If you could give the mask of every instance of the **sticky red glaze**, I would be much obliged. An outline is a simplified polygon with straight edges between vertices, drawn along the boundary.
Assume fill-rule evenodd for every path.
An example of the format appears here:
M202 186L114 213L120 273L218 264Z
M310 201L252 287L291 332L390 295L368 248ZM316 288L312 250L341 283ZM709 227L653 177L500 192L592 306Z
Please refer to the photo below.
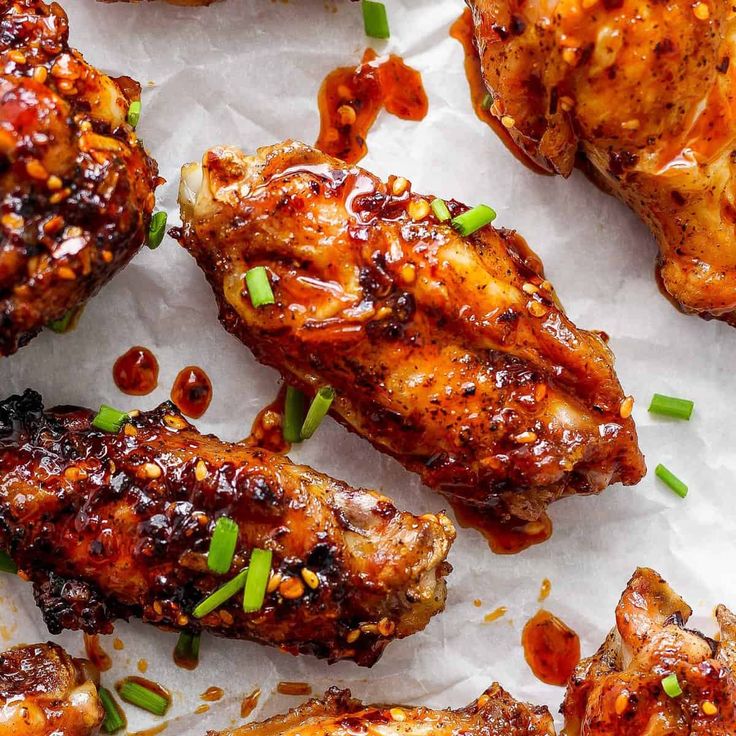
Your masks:
M108 671L112 666L112 661L110 657L103 649L98 635L90 635L85 633L83 636L86 655L90 662L101 672Z
M211 381L203 369L196 366L187 366L179 372L174 382L171 392L171 398L182 413L191 418L199 418L205 413L211 402L213 390Z
M580 659L580 641L578 635L556 616L545 610L540 610L524 627L522 638L525 659L535 676L546 684L564 686L572 674Z
M113 379L119 390L129 395L148 395L158 386L159 365L155 355L147 348L140 346L134 346L116 360L113 367Z
M421 121L428 113L428 102L420 72L406 65L401 58L395 55L379 58L376 52L369 48L365 52L361 63L356 67L341 67L330 73L322 83L318 98L321 123L319 137L315 145L324 152L349 162L357 162L367 154L366 137L381 109L385 108L387 112L405 120Z

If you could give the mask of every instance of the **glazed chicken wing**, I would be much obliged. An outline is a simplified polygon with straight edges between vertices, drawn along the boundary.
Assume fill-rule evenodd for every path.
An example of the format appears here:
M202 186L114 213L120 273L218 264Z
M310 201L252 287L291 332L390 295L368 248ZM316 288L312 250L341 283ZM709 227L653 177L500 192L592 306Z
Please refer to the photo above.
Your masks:
M736 67L731 63L736 25L731 5L723 0L676 0L664 3L642 0L556 0L546 3L517 0L466 0L473 11L478 45L486 81L495 98L492 108L524 152L550 170L568 177L578 157L597 183L633 208L651 229L659 244L658 275L667 294L683 311L736 324L736 194L733 185L736 95Z
M546 707L537 707L516 701L498 685L494 684L469 706L456 710L434 710L424 707L413 707L382 705L367 706L352 698L349 690L330 689L323 700L312 700L282 716L277 716L266 721L217 734L210 732L209 736L350 736L375 733L384 736L476 736L555 736L553 721Z
M373 665L388 642L422 629L444 605L447 553L455 532L444 515L417 517L398 511L388 499L370 491L352 488L273 453L199 434L170 402L130 419L118 433L103 432L90 425L95 413L68 406L44 412L39 394L27 391L0 404L0 547L8 551L25 577L33 581L36 599L52 634L68 628L109 634L114 618L139 617L162 628L212 633L272 645L293 653L307 653L332 660L351 659L363 665ZM255 613L244 613L242 593L198 619L192 609L245 566L254 547L273 551L271 576L263 608ZM207 553L216 520L225 515L239 526L238 546L229 574L217 575L208 570Z
M97 674L88 662L71 658L61 647L50 643L16 647L0 654L0 736L92 736L97 733L105 712L98 698L96 683Z
M156 164L146 153L126 119L131 101L139 96L140 86L130 78L112 79L88 64L78 51L69 47L67 16L58 4L47 5L39 0L1 0L0 5L0 151L0 356L10 354L26 343L48 323L79 307L132 258L146 238L154 202L154 190L159 181Z
M300 143L286 142L248 156L231 147L214 148L205 154L202 166L185 166L180 196L183 223L180 242L194 255L215 290L224 327L242 339L259 360L280 370L287 382L310 394L326 383L337 391L331 411L335 418L396 459L473 516L538 520L549 503L567 494L599 492L611 482L636 483L645 471L627 401L614 372L612 355L599 334L577 329L563 312L537 258L516 233L485 227L466 239L431 213L429 199L412 193L406 179L392 178L386 185L372 175ZM243 277L254 266L267 267L276 301L254 309ZM453 200L447 204L454 216L468 209Z
M638 569L629 583L616 609L616 626L597 653L579 664L569 684L562 708L567 736L730 736L736 733L736 618L723 606L717 607L716 617L720 626L720 636L718 642L685 626L693 611L652 569Z

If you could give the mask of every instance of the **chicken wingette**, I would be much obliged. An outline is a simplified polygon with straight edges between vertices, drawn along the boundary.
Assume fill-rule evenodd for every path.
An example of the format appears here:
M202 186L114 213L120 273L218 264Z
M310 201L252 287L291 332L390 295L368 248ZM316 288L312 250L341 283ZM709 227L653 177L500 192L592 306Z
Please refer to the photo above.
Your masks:
M68 45L68 19L60 6L36 0L0 0L0 163L0 356L12 354L50 323L61 319L78 308L131 259L147 238L158 180L156 164L147 154L127 120L132 101L138 98L141 87L130 78L112 79L88 64L79 52Z
M736 617L722 605L715 610L721 633L717 641L685 626L693 611L652 569L638 569L623 594L616 610L616 626L594 656L581 662L571 678L562 708L566 736L733 736L736 732Z
M663 3L646 0L555 0L547 4L510 0L466 0L474 15L476 39L487 85L495 98L491 108L522 150L551 172L569 176L577 160L599 185L629 205L651 229L659 244L658 276L669 298L684 311L736 324L736 191L734 187L734 147L736 139L736 67L732 62L736 24L731 4L722 0L679 0Z
M19 566L20 574L33 582L36 600L51 633L77 628L89 633L110 633L113 619L138 617L161 628L247 639L332 660L351 659L362 665L373 665L389 641L419 631L445 605L446 554L454 537L454 529L444 515L415 516L398 511L389 499L372 492L351 487L265 450L226 442L198 433L170 402L129 418L118 432L101 431L91 424L95 413L75 406L44 410L39 394L28 391L0 403L0 544ZM273 556L264 604L257 612L245 614L243 594L235 595L204 615L193 610L244 568L255 548L270 550ZM234 558L227 573L217 575L208 568L208 552L216 521L224 515L237 525L239 534Z
M13 648L0 654L0 736L92 736L98 733L105 714L97 694L97 674L88 662L72 658L58 645L47 643Z
M351 736L375 733L384 736L460 736L554 736L555 732L552 719L546 707L533 706L516 701L498 685L494 684L469 706L456 710L435 710L428 708L385 705L365 705L351 697L350 691L333 688L326 693L323 700L312 700L284 715L274 717L266 721L219 733L210 732L209 736L325 736Z
M184 167L180 196L183 229L174 233L197 260L216 294L224 327L239 337L259 360L278 369L288 383L311 395L325 383L335 389L332 416L416 473L482 526L484 518L538 520L550 502L573 493L597 493L614 482L636 483L645 471L631 415L632 400L624 396L614 371L612 355L600 334L577 329L563 312L537 258L515 232L485 227L465 238L431 211L429 198L414 194L405 178L391 178L387 185L363 169L343 163L301 143L287 142L248 156L233 147L216 147L204 154L203 164ZM246 272L259 265L267 269L276 303L254 307L245 281ZM452 200L446 204L453 216L467 211L464 206Z

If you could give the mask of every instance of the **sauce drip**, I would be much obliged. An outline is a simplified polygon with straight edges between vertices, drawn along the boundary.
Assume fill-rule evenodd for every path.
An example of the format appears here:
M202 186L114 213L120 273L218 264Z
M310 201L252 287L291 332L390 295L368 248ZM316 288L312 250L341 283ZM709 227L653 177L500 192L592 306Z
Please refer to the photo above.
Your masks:
M241 718L247 718L257 706L261 693L260 688L257 688L248 695L244 697L241 703L240 714Z
M215 702L220 700L224 695L224 691L221 687L211 686L204 692L200 695L200 699L209 702Z
M506 614L508 609L504 606L500 606L493 611L485 615L483 619L485 623L491 623L501 618Z
M534 675L543 682L550 685L565 686L580 659L580 641L578 635L557 617L545 610L541 610L525 625L522 635L522 642L525 658Z
M312 687L307 682L298 682L280 681L277 686L278 693L285 695L310 695L312 692Z
M283 438L283 421L286 387L282 386L276 398L259 412L253 422L250 434L245 442L248 446L263 448L275 453L286 454L292 445Z
M488 103L489 95L483 77L479 55L474 38L472 16L471 11L466 8L461 15L453 24L450 29L450 36L460 42L463 48L465 57L465 71L470 90L471 100L476 116L483 122L490 126L511 153L521 162L536 173L550 175L551 173L531 159L515 142L509 131L491 111Z
M149 349L141 346L134 346L116 360L113 367L113 380L120 391L126 394L139 396L151 393L158 386L159 365L157 359Z
M109 655L102 648L98 635L90 635L85 633L83 637L86 655L88 660L101 672L108 671L112 666L112 661Z
M209 711L210 710L210 706L206 703L199 706L195 709L195 714L203 714Z
M148 666L148 662L144 659L140 659L137 664L137 668L139 672L143 673L147 672Z
M539 593L538 598L538 602L542 602L548 598L550 594L551 590L551 582L548 578L544 578L541 584Z
M356 67L342 67L331 72L322 83L318 97L321 125L316 147L323 152L341 159L349 163L355 163L367 154L366 136L382 108L401 119L419 121L425 117L428 111L428 102L420 72L406 65L401 58L395 55L379 58L374 50L369 48L364 53L361 63Z
M209 406L212 399L212 384L205 371L196 366L187 366L179 372L174 382L171 392L171 399L183 414L191 418L197 419L203 415Z

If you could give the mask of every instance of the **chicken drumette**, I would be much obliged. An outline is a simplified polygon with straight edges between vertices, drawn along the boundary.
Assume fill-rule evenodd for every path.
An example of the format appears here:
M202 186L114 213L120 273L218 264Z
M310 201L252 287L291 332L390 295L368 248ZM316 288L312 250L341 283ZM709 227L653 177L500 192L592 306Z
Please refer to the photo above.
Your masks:
M96 683L97 674L88 662L71 658L61 647L50 643L16 647L0 654L0 736L90 736L97 734L105 712L98 698Z
M0 403L0 542L34 586L36 599L51 632L77 628L89 633L110 633L114 618L139 617L160 627L253 640L292 652L373 665L389 641L420 631L445 604L446 555L455 531L444 515L417 517L398 511L388 499L370 491L354 489L271 452L199 434L170 403L131 418L118 433L103 432L90 425L95 413L71 406L44 411L39 394L29 391ZM245 566L254 547L272 550L273 560L265 602L256 613L244 613L242 593L197 619L192 609ZM223 515L239 525L238 545L230 572L218 576L208 569L207 554L215 523Z
M733 183L734 165L736 67L731 63L736 22L731 5L723 0L676 0L664 3L642 0L556 0L547 4L520 0L466 0L473 11L477 41L486 81L495 98L492 108L522 150L550 171L569 176L577 159L598 184L632 207L651 229L659 244L658 274L668 295L683 311L736 324L736 196Z
M715 609L721 635L717 641L685 627L692 610L652 569L639 569L632 578L616 609L616 626L597 653L579 664L570 682L562 708L567 736L730 736L736 733L736 617L722 605Z
M456 710L434 710L424 707L413 707L382 705L367 706L351 697L350 691L333 688L326 693L324 700L312 700L282 716L277 716L266 721L217 734L210 732L209 736L331 736L350 736L356 734L380 733L384 736L422 736L426 734L437 736L554 736L553 722L547 708L533 706L516 701L498 685L494 684L470 706Z
M645 471L631 414L631 400L624 397L613 368L613 358L600 334L577 329L563 312L537 258L515 232L486 227L465 238L430 212L429 199L412 193L407 180L393 177L387 185L361 168L345 164L301 143L287 142L248 156L233 148L218 147L206 152L202 165L185 166L180 195L183 223L179 241L194 255L215 290L224 326L243 340L259 360L280 370L288 382L311 394L323 383L336 389L331 415L394 457L482 524L482 518L537 520L551 501L573 493L597 493L613 482L636 483ZM276 304L254 308L243 277L254 266L267 267ZM447 205L454 216L468 209L453 200Z
M129 78L111 79L88 64L78 51L68 46L68 21L59 4L47 5L39 0L5 0L0 3L0 177L0 355L10 355L36 335L42 327L80 306L132 258L146 238L154 204L154 190L159 181L156 164L147 154L126 119L132 99L139 97L139 85Z

